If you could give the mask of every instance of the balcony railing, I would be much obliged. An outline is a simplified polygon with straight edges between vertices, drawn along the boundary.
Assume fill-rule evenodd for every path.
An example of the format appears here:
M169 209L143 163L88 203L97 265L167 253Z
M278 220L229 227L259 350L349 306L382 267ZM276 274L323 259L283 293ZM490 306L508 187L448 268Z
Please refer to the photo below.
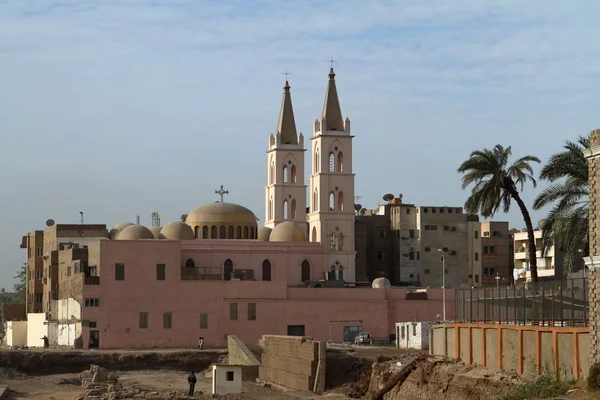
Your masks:
M181 280L222 280L223 278L222 272L221 268L217 267L181 267Z
M85 285L99 285L100 283L100 277L98 276L85 276L84 281Z

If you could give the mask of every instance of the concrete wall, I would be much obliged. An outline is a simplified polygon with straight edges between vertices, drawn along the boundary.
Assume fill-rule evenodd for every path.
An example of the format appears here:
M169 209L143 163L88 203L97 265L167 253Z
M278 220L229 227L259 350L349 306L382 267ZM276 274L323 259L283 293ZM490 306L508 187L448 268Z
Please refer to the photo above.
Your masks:
M262 340L264 352L262 356L262 364L259 370L259 378L292 389L322 393L325 388L325 343L301 337L265 335Z
M77 326L76 322L71 324L58 324L57 329L57 344L61 346L74 346L76 340L78 336L77 331Z
M81 320L81 305L76 299L72 298L66 298L57 300L57 305L58 311L57 320L63 322L77 320Z
M561 328L530 326L495 325L473 324L450 324L433 326L430 332L430 354L442 355L455 359L460 359L467 364L476 364L508 370L513 370L521 374L530 373L541 374L547 372L558 372L563 379L581 379L587 377L589 366L588 360L590 341L589 328Z
M227 365L213 365L212 376L212 395L237 394L241 393L242 385L242 370L241 366Z
M27 346L27 321L6 321L6 342L7 346Z
M235 335L228 335L228 365L239 365L242 369L242 381L254 381L258 378L260 362L258 360L245 344Z
M28 313L27 318L27 346L32 347L43 347L44 343L42 339L43 337L48 335L48 328L44 313Z

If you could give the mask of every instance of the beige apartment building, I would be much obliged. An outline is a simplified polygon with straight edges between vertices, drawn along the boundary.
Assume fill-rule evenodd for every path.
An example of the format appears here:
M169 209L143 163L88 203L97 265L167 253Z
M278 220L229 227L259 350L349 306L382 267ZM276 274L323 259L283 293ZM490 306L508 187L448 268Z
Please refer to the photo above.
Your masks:
M513 240L509 228L508 222L494 221L481 222L480 228L481 238L482 279L485 286L494 285L507 285L511 283L512 273L512 261L513 256L511 242Z
M542 230L536 229L534 232L536 247L537 266L539 279L548 279L550 280L563 278L563 261L564 253L552 246L545 256L542 251L543 247ZM529 247L527 231L514 233L514 269L520 271L520 278L525 278L531 282L531 276L528 247Z
M22 238L21 248L26 248L28 257L27 266L27 293L26 312L31 313L42 313L50 314L52 301L58 300L59 266L61 262L59 258L59 250L86 248L89 244L99 240L107 239L108 235L106 225L82 224L51 224L42 231L35 231Z
M467 218L468 230L469 276L468 274L469 284L472 287L478 287L482 285L482 248L481 225L478 216L469 215Z

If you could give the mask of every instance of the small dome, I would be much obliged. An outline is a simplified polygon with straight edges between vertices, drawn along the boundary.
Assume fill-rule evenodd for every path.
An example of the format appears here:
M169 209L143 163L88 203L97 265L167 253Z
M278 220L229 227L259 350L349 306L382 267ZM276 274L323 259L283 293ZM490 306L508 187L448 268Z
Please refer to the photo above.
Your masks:
M305 236L303 231L294 223L289 221L285 221L277 225L272 231L270 235L269 242L305 242Z
M263 241L269 241L272 230L271 228L265 227L262 227L258 228L258 240Z
M160 233L163 228L159 226L154 226L148 229L153 233L155 239L165 239L165 237L160 234L162 233Z
M117 239L118 234L124 229L135 224L128 222L124 222L116 225L110 230L109 234L109 238L113 240Z
M170 240L194 240L194 233L190 227L190 226L183 222L179 221L174 221L167 224L161 231L161 237Z
M391 287L391 283L390 282L387 278L383 277L379 277L381 278L376 278L372 283L372 288L380 289L383 288L389 288Z
M151 230L144 226L140 225L129 225L118 234L117 240L134 240L151 239L155 239L154 235Z

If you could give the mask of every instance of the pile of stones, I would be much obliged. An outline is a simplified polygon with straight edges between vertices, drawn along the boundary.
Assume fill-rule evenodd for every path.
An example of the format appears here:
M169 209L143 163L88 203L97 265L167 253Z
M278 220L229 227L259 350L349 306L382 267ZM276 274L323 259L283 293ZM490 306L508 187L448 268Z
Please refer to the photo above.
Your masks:
M96 365L91 365L90 369L81 373L79 377L81 382L82 394L77 400L106 400L125 399L146 398L159 393L146 393L136 388L124 387L118 380L118 375L114 373L110 373L105 369Z

